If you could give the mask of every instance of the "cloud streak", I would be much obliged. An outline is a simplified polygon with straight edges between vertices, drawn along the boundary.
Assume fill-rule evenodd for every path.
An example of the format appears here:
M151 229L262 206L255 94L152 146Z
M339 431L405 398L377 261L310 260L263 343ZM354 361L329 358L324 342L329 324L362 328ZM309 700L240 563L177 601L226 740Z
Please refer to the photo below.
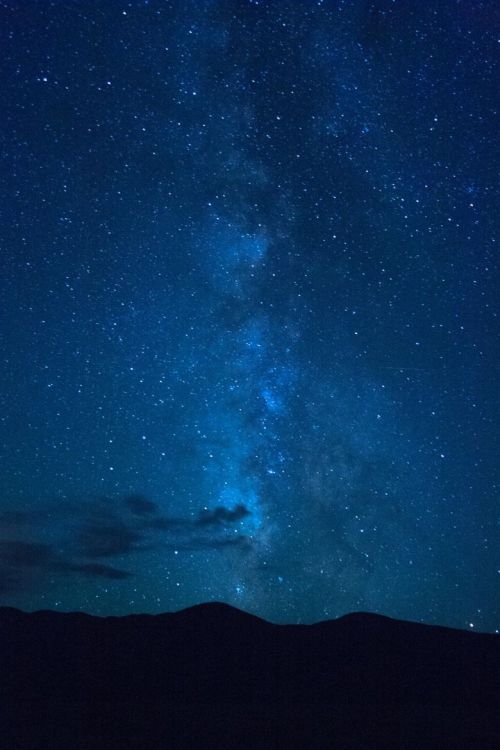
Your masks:
M245 505L240 503L230 508L221 505L201 512L192 518L163 515L158 504L138 493L115 499L100 497L80 502L71 502L55 509L51 506L47 511L50 516L58 515L60 526L60 540L49 543L42 539L45 515L41 510L36 514L15 510L5 510L0 515L0 593L14 593L42 576L67 575L83 576L88 579L119 581L133 577L135 572L122 568L124 559L152 549L179 549L193 551L219 551L232 549L244 553L251 549L252 541L237 525L252 514ZM122 563L118 565L109 562L116 558Z
M108 557L119 555L125 555L144 549L144 534L127 526L121 519L116 519L114 523L110 522L101 524L95 523L84 524L77 532L77 549L82 556L90 558Z
M236 522L250 515L250 511L242 504L238 504L232 510L222 506L215 507L212 511L203 511L198 517L198 519L193 524L199 527L216 526L222 526L226 524Z
M31 542L20 540L0 540L0 591L12 591L24 585L31 575L35 574L64 573L71 574L75 573L94 578L101 578L113 580L125 579L133 575L128 572L107 564L97 563L90 563L68 559L53 547L45 543Z

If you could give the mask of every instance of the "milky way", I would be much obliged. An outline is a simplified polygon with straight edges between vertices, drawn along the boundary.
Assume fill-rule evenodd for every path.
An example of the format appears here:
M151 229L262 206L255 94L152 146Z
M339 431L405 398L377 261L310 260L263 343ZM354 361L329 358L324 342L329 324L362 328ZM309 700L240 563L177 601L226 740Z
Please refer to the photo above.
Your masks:
M112 614L174 610L201 601L222 600L277 622L310 622L360 610L457 627L493 630L499 628L498 439L495 207L497 201L495 0L364 1L192 0L173 2L0 2L2 115L1 239L2 253L0 604Z

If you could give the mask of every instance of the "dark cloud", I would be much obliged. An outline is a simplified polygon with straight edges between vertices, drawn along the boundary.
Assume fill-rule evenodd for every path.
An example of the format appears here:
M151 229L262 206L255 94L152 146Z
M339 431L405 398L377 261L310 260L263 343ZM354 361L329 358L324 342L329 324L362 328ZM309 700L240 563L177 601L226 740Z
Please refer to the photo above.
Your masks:
M146 519L147 528L160 532L166 532L168 546L191 551L233 549L244 551L249 550L252 544L250 538L241 534L229 537L227 535L227 525L235 523L251 515L249 509L241 503L232 508L219 506L201 513L194 519L176 517L158 516Z
M98 563L87 563L65 558L56 550L46 544L21 540L0 540L0 591L14 591L25 583L25 576L29 571L47 573L81 573L88 576L118 580L130 577L131 573L111 566Z
M250 511L242 504L238 504L233 509L229 509L223 506L219 506L210 511L205 511L200 514L195 524L197 526L214 526L223 525L227 523L233 523L250 515Z
M114 523L94 524L86 524L80 528L77 534L77 545L79 553L83 556L93 558L128 554L144 548L143 543L146 537L142 533L129 527L120 519L116 519Z
M124 497L123 501L124 505L135 515L142 516L147 516L156 513L158 510L158 506L152 501L140 495L135 494Z
M143 524L143 528L160 531L182 531L193 526L193 521L176 517L160 516L156 516L156 517L144 519Z
M223 506L218 506L211 510L203 511L194 519L177 517L159 516L150 517L144 520L144 527L153 530L175 532L179 534L199 534L201 529L208 529L215 532L219 529L223 529L228 524L234 523L252 514L247 507L242 504L238 504L234 508L230 509Z
M49 564L54 558L54 554L48 545L44 544L21 541L0 541L0 562L6 565L14 567L40 567Z
M242 504L229 508L220 505L191 517L162 516L156 503L139 494L131 494L119 498L97 497L79 501L73 500L60 505L53 504L39 511L36 515L13 509L3 511L0 515L0 526L4 539L0 541L0 593L13 593L28 585L33 585L39 575L72 575L119 581L132 577L132 572L110 565L106 559L117 556L121 557L154 548L176 548L191 551L239 550L242 554L251 549L252 541L242 534L228 535L228 526L250 516L250 510ZM60 533L57 543L51 544L42 541L46 515L58 520ZM17 539L10 538L13 532L17 535Z

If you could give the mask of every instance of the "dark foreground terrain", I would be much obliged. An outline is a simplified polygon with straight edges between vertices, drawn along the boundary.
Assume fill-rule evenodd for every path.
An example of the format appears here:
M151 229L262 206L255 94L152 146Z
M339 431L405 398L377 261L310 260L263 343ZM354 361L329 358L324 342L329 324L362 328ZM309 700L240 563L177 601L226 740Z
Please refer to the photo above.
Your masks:
M368 614L356 614L311 626L276 626L222 604L206 604L173 614L100 619L86 615L45 612L26 614L11 608L0 609L0 746L8 749L37 748L41 750L186 748L275 750L329 748L442 748L486 750L500 747L500 637L403 622Z

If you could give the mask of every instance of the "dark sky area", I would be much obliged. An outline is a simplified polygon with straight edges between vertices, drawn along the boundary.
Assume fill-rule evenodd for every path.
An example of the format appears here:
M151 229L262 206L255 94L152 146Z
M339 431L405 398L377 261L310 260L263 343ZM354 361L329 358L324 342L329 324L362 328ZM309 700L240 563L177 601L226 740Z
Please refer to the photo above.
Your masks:
M28 609L82 610L102 615L175 610L202 601L221 600L277 622L312 622L360 609L430 623L492 631L500 628L498 362L496 255L499 6L497 0L196 0L127 2L22 0L0 3L1 138L0 199L1 269L0 603Z

